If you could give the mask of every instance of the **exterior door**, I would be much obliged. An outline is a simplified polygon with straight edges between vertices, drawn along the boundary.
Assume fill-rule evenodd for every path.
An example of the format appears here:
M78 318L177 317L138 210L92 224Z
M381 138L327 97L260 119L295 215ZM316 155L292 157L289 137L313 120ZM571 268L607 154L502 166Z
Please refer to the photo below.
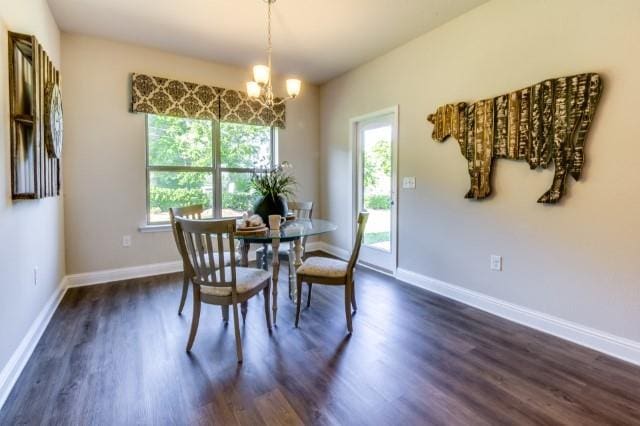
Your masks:
M369 217L364 236L360 257L361 262L370 266L394 274L396 267L396 217L397 213L396 198L397 178L396 173L397 143L397 107L357 119L354 126L356 144L357 170L356 188L357 196L356 211L365 210L369 212Z

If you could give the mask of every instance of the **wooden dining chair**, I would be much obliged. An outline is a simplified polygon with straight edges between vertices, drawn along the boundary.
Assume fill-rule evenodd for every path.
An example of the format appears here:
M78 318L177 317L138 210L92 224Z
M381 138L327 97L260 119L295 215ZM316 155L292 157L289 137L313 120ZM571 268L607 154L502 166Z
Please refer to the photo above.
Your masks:
M352 333L352 307L355 312L357 308L355 293L354 270L358 259L366 225L368 219L369 213L364 211L359 213L357 221L357 230L355 243L350 258L348 262L336 259L324 257L311 257L305 260L303 264L297 269L297 300L295 326L298 327L301 307L302 282L308 283L308 294L307 307L310 307L312 284L341 285L345 285L345 310L348 332Z
M288 208L289 212L295 214L296 219L311 219L313 210L313 201L307 201L303 202L299 201L293 201L288 203ZM293 243L280 245L278 256L280 260L287 260L289 263L289 279L291 280L293 276ZM259 248L256 252L256 262L258 267L268 270L269 260L269 256L272 255L271 249L268 244L264 244L262 248ZM306 247L307 236L302 239L303 254Z
M190 219L201 219L204 209L202 205L191 205L189 206L169 208L170 221L175 242L182 259L183 259L183 285L178 314L181 315L183 309L186 301L190 279L188 275L188 269L184 262L184 257L180 247L179 240L176 228L176 223L175 218L178 216Z
M184 253L181 253L181 249L176 228L176 221L175 219L177 216L193 220L201 220L205 208L201 205L189 205L191 206L177 207L173 207L169 209L170 222L171 224L175 242L182 259L183 259L183 285L178 314L181 315L186 301L190 281L190 277L188 275L188 269L184 261L185 258ZM230 258L231 256L229 251L224 251L224 265L227 266L230 264ZM228 320L228 311L223 310L223 318L226 323ZM219 269L219 264L215 266ZM238 259L237 254L235 259Z
M271 331L270 306L270 294L271 274L257 268L236 267L236 257L231 255L229 266L217 269L211 265L224 264L224 239L228 240L230 253L235 253L235 241L236 219L192 220L175 217L177 231L181 252L186 254L184 259L193 288L193 316L186 351L190 351L194 342L198 326L202 303L231 307L233 312L237 357L239 364L243 359L237 306L263 291L266 322L268 330Z

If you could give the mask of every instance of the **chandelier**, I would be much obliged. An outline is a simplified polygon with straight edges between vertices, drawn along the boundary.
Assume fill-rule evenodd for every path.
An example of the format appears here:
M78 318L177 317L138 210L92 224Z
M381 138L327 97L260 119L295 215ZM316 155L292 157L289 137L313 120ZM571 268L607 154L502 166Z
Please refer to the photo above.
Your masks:
M268 61L267 65L255 65L253 68L253 81L247 82L246 87L248 96L257 101L264 106L271 108L279 105L290 99L293 99L299 95L301 87L301 81L298 79L286 79L286 86L288 97L283 99L276 99L272 89L272 75L271 71L272 65L271 14L271 6L277 0L264 0L268 6L268 13L267 17L268 27Z

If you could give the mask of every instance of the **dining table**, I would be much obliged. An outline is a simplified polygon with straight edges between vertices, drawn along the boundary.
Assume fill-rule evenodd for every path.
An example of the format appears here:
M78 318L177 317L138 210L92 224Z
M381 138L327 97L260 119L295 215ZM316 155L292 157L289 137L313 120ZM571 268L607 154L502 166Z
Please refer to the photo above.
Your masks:
M295 271L302 263L302 240L306 237L324 234L335 231L338 227L330 221L319 219L295 219L287 221L281 225L280 230L269 230L263 233L243 233L240 227L234 237L240 241L241 259L242 266L247 267L249 266L248 256L251 244L259 244L260 246L271 245L272 251L272 319L274 326L276 323L276 317L278 306L278 287L279 269L280 263L278 254L281 243L292 242L293 244L291 248L294 260L292 271L292 279L295 284ZM289 298L295 300L296 286L290 284ZM247 307L242 305L242 310L246 312Z

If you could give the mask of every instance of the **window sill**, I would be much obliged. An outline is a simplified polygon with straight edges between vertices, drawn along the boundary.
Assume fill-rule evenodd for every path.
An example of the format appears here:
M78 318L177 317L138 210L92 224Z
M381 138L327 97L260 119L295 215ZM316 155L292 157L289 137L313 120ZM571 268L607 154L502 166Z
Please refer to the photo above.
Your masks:
M144 225L140 225L138 228L139 232L144 233L166 232L171 232L172 228L170 224L150 225L146 224Z

